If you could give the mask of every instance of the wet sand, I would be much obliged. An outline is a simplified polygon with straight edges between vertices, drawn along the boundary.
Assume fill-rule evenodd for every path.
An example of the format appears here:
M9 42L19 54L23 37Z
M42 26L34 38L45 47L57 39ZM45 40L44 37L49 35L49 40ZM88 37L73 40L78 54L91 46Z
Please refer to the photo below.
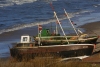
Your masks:
M86 33L90 35L92 34L93 36L93 34L99 36L100 36L100 21L95 22L89 23L88 23L78 27L83 28L87 31L83 32ZM100 38L99 37L98 42L100 42Z

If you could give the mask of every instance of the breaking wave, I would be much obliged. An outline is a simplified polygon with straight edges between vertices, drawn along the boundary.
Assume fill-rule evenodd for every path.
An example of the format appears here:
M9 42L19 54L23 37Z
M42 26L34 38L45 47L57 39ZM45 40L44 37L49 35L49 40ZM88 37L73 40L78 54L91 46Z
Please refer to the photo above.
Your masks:
M0 7L10 6L17 5L21 5L27 3L32 3L36 1L40 1L47 2L56 1L58 0L0 0Z
M31 3L37 0L1 0L0 3L0 7L9 6L16 5L14 4L19 5L26 3Z
M51 20L37 22L33 22L29 24L18 24L11 27L12 28L4 29L0 30L0 34L5 33L3 32L8 32L22 29L30 27L36 26L40 24L41 25L50 24L48 23L55 22L57 20L55 19L49 19ZM75 15L79 16L80 14L80 13L93 12L91 11L79 11L81 12L70 13L68 13L70 19L71 18L75 16ZM67 19L65 16L66 15L62 15L59 19L61 21Z
M57 21L53 19L48 21L35 22L28 24L23 24L19 25L19 24L14 26L13 28L6 29L0 30L0 34L5 33L3 32L8 32L18 30L30 27L36 26L40 24L41 25L48 24L52 22L53 22ZM64 18L60 19L58 20L61 20L66 19Z

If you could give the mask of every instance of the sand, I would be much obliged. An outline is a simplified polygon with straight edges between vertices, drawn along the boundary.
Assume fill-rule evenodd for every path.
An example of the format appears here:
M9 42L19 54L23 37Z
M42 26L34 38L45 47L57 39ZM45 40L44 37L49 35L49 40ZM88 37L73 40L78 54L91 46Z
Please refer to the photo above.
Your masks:
M93 34L99 36L100 36L100 21L95 22L89 23L88 23L81 26L80 27L80 28L84 28L86 30L85 33L90 34L88 35ZM99 37L98 42L100 42L100 38Z

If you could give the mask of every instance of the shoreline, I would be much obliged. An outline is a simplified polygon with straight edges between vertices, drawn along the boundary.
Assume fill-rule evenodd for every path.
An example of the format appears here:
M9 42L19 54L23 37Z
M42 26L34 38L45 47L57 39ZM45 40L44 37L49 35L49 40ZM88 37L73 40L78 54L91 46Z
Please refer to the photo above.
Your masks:
M87 23L78 27L83 28L87 31L90 30L96 31L94 30L99 30L100 28L100 21L96 21L96 22Z
M33 26L35 27L31 27L23 29L13 31L7 32L0 34L0 42L13 40L16 39L20 39L20 36L26 34L33 36L37 36L38 32L38 26ZM100 27L99 24L100 26L100 21L96 21L96 22L87 23L83 25L77 26L80 28L82 28L86 31L84 33L98 35L100 35L99 29L100 31ZM46 27L46 25L49 29L50 27L50 23L48 24L43 25L41 26ZM54 23L53 22L53 24L54 24ZM65 32L66 32L66 31L65 30Z
M100 25L100 21L96 21L96 22L87 23L78 27L85 29L85 32L83 33L86 33L90 35L93 34L97 36L99 36L99 40L98 38L97 42L100 42Z

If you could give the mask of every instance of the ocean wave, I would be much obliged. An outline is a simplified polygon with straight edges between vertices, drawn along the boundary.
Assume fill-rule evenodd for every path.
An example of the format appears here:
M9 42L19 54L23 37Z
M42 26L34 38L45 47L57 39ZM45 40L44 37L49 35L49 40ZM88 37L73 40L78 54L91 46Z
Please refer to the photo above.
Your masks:
M18 30L30 27L36 26L40 24L41 25L50 24L48 23L56 22L56 19L49 19L51 20L37 22L33 22L29 24L18 24L13 26L9 28L0 30L0 34L5 33L3 32L8 32ZM67 18L65 17L59 18L60 22L61 21L65 19ZM69 17L72 18L74 16L71 14L69 14Z
M31 3L36 1L38 0L3 0L5 1L0 1L0 7L9 6L16 5L14 4L18 5L21 5L25 3Z
M95 10L80 10L80 11L73 13L76 14L80 14L80 15L84 13L90 13L94 11Z
M36 22L28 24L22 24L14 25L12 28L0 30L0 34L5 33L3 32L8 32L18 30L30 27L36 26L40 24L41 25L47 24L51 22L54 22L54 20L50 21L40 22Z
M100 5L100 4L95 4L92 6L97 7L99 7Z
M56 1L58 0L1 0L0 3L0 7L10 6L17 5L21 5L27 3L32 3L38 1L49 2Z

